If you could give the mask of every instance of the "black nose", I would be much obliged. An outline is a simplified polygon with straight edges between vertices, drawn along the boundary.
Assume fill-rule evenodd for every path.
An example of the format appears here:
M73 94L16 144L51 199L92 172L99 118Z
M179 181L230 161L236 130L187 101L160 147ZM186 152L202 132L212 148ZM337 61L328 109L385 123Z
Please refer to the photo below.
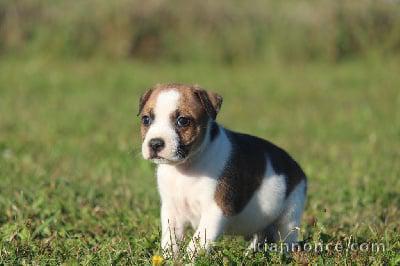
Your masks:
M152 151L157 152L161 151L164 148L165 144L164 140L160 138L154 138L149 141L149 145L152 150Z

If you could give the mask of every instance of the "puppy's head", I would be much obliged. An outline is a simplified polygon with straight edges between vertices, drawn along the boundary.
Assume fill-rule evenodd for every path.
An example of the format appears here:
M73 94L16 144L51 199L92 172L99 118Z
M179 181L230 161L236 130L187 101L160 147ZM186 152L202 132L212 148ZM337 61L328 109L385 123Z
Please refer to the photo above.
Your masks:
M206 91L196 86L177 84L160 84L146 91L140 99L139 106L139 115L141 119L142 151L143 157L157 163L179 164L198 151L205 140L211 121L215 120L222 103L222 97L215 93Z

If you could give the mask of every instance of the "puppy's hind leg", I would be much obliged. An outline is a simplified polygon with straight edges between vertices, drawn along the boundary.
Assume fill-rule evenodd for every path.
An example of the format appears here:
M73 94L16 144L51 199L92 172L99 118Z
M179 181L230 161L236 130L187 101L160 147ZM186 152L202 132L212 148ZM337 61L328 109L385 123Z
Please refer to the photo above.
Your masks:
M274 242L274 234L276 230L275 226L272 224L267 227L263 230L254 234L250 244L247 249L246 255L247 254L251 252L262 252L265 248L266 244Z
M294 244L297 244L301 221L301 217L303 212L305 201L305 182L301 182L292 192L288 198L285 210L275 223L276 229L274 236L276 242L282 242L287 245L285 245L286 251L290 252L295 248Z
M259 251L263 242L262 242L264 238L263 233L264 232L257 232L259 233L255 233L252 238L251 241L250 245L247 248L246 255L250 254L251 252L255 252Z

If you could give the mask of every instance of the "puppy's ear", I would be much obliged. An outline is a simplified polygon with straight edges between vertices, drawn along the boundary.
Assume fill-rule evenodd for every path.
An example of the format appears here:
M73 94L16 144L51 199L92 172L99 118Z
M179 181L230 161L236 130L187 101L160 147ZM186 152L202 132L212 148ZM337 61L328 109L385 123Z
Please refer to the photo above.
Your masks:
M207 91L203 89L199 88L196 88L194 92L200 101L203 107L209 116L214 120L215 120L219 111L220 111L223 100L222 96L216 93Z
M137 116L139 116L142 111L144 106L148 100L153 90L154 89L148 89L140 98L139 103L139 107Z

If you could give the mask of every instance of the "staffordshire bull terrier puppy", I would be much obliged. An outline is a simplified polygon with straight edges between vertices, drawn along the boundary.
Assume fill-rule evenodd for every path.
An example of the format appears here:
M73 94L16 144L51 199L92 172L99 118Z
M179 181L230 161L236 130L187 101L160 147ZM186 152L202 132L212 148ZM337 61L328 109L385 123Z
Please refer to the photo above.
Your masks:
M250 248L256 249L261 243L282 241L289 244L296 243L306 197L307 183L306 175L295 160L281 148L264 139L228 130L216 122L216 118L221 108L222 99L220 95L203 89L195 85L173 84L159 84L146 91L140 99L139 114L141 120L142 154L144 158L157 164L157 174L158 188L161 199L162 248L165 253L174 255L178 252L185 229L189 225L193 227L195 232L186 250L193 256L201 249L206 249L223 234L241 235L247 238L253 238Z

